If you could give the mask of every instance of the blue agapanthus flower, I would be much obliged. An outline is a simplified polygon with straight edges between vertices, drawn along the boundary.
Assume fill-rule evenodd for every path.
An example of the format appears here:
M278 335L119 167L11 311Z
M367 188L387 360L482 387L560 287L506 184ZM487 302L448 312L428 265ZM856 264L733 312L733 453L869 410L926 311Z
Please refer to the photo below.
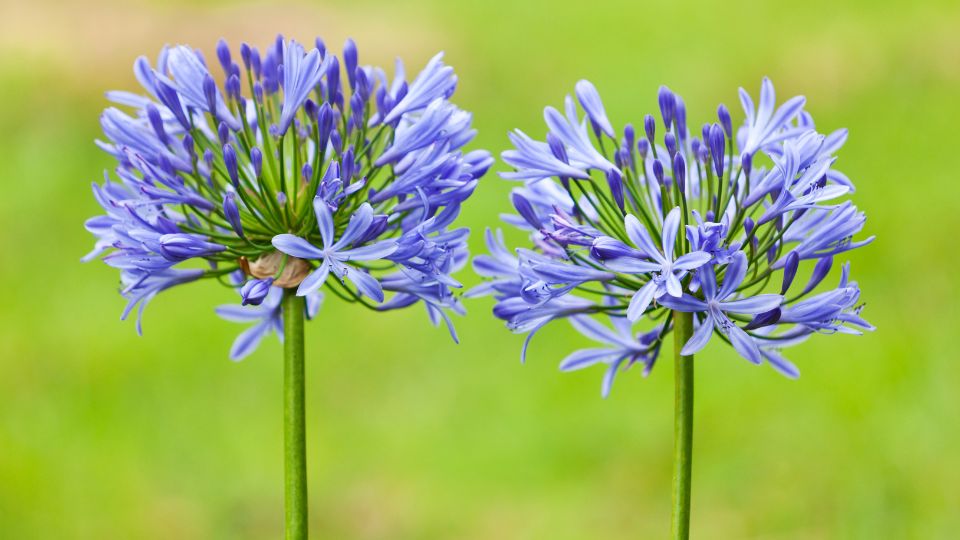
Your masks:
M107 108L100 119L106 140L97 144L118 160L114 178L92 188L105 213L87 221L86 228L97 237L96 247L84 260L100 257L121 272L121 293L128 301L123 318L139 305L139 312L161 290L210 277L238 290L242 304L217 309L228 320L255 323L238 338L230 355L237 359L249 354L266 334L282 329L280 303L282 288L294 288L306 299L306 316L316 315L323 287L343 299L383 311L423 302L433 323L446 322L455 338L448 314L464 312L455 291L461 285L450 276L467 262L466 229L451 228L460 208L494 160L486 151L464 152L463 148L474 136L470 114L450 103L458 79L439 53L409 82L399 59L392 79L379 67L360 65L356 45L348 39L341 59L327 50L320 38L309 50L295 41L278 38L262 51L243 43L237 58L222 39L215 50L218 69L211 70L201 52L185 46L164 47L154 65L145 56L136 60L133 70L144 92L110 92L107 97L118 106Z
M777 107L772 82L763 79L758 106L742 88L739 94L746 118L736 131L727 107L719 106L716 120L695 133L688 131L684 100L663 86L658 96L660 123L650 114L645 116L641 133L628 123L618 136L593 83L577 82L574 98L567 96L563 112L548 106L543 114L549 131L541 142L516 129L509 137L515 146L501 155L514 169L501 176L524 183L511 194L517 214L505 216L505 222L530 232L531 248L508 251L499 232L486 234L490 254L474 258L474 269L488 280L469 294L491 294L498 300L493 312L515 332L528 333L521 356L525 358L530 339L543 325L567 318L580 333L605 346L575 351L560 364L565 371L602 363L607 366L602 393L607 396L617 372L639 362L647 375L655 363L664 338L673 330L671 311L694 313L694 331L681 350L683 356L698 352L715 336L753 364L767 363L787 376L797 377L799 372L779 351L816 333L861 333L874 328L860 317L859 289L845 264L838 288L817 293L836 256L871 242L873 237L855 240L866 222L863 213L843 198L854 191L850 179L833 168L837 151L846 140L846 129L822 136L798 96ZM812 262L809 280L799 292L793 285L802 262Z

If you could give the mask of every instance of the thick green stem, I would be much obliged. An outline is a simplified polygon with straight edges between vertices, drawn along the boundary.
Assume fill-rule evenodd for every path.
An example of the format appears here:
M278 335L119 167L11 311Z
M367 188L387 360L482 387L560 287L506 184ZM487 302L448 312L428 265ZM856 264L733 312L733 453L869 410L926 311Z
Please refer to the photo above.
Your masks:
M283 301L284 345L284 448L285 486L285 540L307 540L308 525L305 419L304 314L304 298L296 296L295 289L285 289Z
M689 538L690 516L692 444L693 432L694 356L681 356L680 351L693 333L692 314L674 311L675 355L675 407L673 479L672 538L676 540L685 540Z

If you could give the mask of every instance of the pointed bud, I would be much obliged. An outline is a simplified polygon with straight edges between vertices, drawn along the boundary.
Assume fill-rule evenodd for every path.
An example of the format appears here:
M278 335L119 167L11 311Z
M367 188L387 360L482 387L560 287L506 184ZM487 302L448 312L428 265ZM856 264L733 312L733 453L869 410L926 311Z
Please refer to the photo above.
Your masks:
M224 39L220 39L216 46L216 53L220 64L226 74L230 76L232 63L230 50L228 45Z
M149 121L158 139L165 145L169 144L169 137L166 132L160 112L153 103L147 103L146 110Z
M215 81L209 73L204 75L204 77L202 85L208 112L216 118L217 114L217 89Z
M223 207L224 215L236 234L242 238L244 237L239 210L236 200L236 193L229 191L225 193L223 201Z
M241 287L240 292L242 299L242 305L260 305L267 296L274 281L272 277L264 279L250 279Z
M622 213L625 207L624 204L624 187L621 174L614 169L606 171L607 182L615 201Z
M656 131L656 126L655 121L652 115L648 114L644 118L644 126L645 132L647 139L651 145L654 144L654 140Z
M343 49L344 66L348 77L348 81L352 91L356 88L356 82L355 73L358 63L358 52L355 42L350 38L348 38L345 43Z
M225 123L221 122L218 127L218 138L221 144L222 145L226 145L230 140L230 131L228 127Z
M641 139L637 141L637 150L641 158L645 158L649 151L649 141L646 139Z
M232 144L226 144L223 148L223 155L224 163L227 169L231 182L235 188L239 188L238 163L236 154Z
M327 100L331 105L335 104L339 101L340 83L339 85L340 69L339 61L336 56L333 56L326 75L327 83Z
M728 138L732 138L732 120L729 111L725 105L722 104L718 106L717 113L720 124L722 127L724 132Z
M555 135L551 132L548 132L547 137L547 143L554 157L565 163L569 163L569 161L565 147L562 141Z
M250 150L250 160L254 170L255 176L258 180L260 178L262 170L262 162L263 158L261 150L255 146Z
M815 289L829 273L832 267L833 261L833 256L828 256L820 259L815 266L808 283L799 296L803 296Z
M710 148L710 152L713 159L714 169L718 178L723 176L724 163L725 159L725 139L722 128L717 124L713 124L710 129L708 143Z
M540 219L530 202L518 192L514 191L511 195L511 200L515 208L522 218L535 230L541 230L542 224Z
M262 70L262 61L261 56L257 48L253 47L251 50L250 58L250 62L254 77L255 80L259 80L261 78Z
M670 131L675 117L676 99L672 91L667 86L661 86L659 90L658 100L663 122L668 132Z
M686 193L686 188L685 180L686 178L686 165L685 160L682 154L678 153L674 156L673 167L673 173L681 193Z
M655 177L662 186L664 182L664 169L662 164L659 159L654 159L652 166L653 172Z
M193 137L188 133L184 135L182 142L182 146L189 156L192 162L196 161L197 157Z
M677 136L681 144L687 139L686 113L685 104L679 96L675 96L676 102L675 115L675 119L677 130Z
M303 179L305 183L309 183L311 181L313 174L313 168L309 163L305 163L302 168L302 172L301 174Z
M243 63L246 70L251 70L251 50L249 44L245 43L241 43L240 50L241 58Z
M624 135L623 144L625 148L629 149L632 153L635 142L635 130L632 124L629 123L624 126Z
M671 133L667 133L664 137L664 142L669 155L672 158L677 152L677 146L676 137Z
M744 330L752 330L763 327L769 326L778 322L781 316L781 312L780 308L776 308L759 314L754 317L752 321L747 324L744 328Z
M749 177L752 171L752 153L745 153L741 155L741 166L745 175Z
M796 251L791 251L787 254L783 270L783 280L780 294L783 295L788 291L797 273L799 262L799 257Z

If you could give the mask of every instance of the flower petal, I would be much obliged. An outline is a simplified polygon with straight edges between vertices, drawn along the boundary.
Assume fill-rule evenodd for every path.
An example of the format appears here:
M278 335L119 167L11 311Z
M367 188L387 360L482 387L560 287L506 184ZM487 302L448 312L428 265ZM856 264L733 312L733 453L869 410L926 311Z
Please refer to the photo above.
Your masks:
M700 267L707 263L712 259L712 255L703 251L695 251L681 256L673 263L672 267L677 270L692 270Z
M330 265L328 261L324 260L319 267L306 277L300 284L297 291L297 296L306 296L315 291L325 283L330 270Z
M783 300L783 296L776 294L763 294L753 297L730 301L724 301L720 303L721 309L726 312L730 312L744 314L749 314L753 315L769 311L779 307Z
M758 346L743 330L727 319L725 315L721 315L726 321L723 326L727 329L727 334L734 348L739 354L752 363L756 364L760 364L762 360Z
M587 316L572 316L569 321L573 327L579 332L585 336L597 342L604 343L618 344L620 340L619 336L606 326Z
M396 251L398 246L395 240L383 240L383 241L349 250L336 252L336 258L343 261L355 260L362 261L380 259L390 255Z
M559 369L564 372L578 370L591 366L604 361L608 358L621 354L618 350L595 348L575 351L563 359L560 364Z
M379 303L383 302L384 296L380 282L368 273L351 266L347 266L346 272L346 276L351 282L355 284L360 292Z
M273 246L278 250L288 255L304 259L321 259L325 258L324 251L314 246L304 239L291 234L281 234L275 236L272 241Z
M659 261L663 261L663 257L652 240L647 230L633 214L627 214L624 219L626 232L629 238L634 244L638 248L648 256Z
M331 211L325 200L320 197L315 197L313 202L314 210L322 240L325 248L331 246L334 240L334 223Z
M604 376L603 380L601 393L603 398L607 398L609 396L616 374L620 367L627 357L622 357L611 363Z
M727 267L723 283L717 294L717 298L722 300L730 296L743 281L747 271L747 263L746 256L743 251L739 251L733 255L731 262Z
M635 293L631 299L627 311L627 318L632 322L637 321L643 314L652 301L657 288L656 284L652 279Z
M662 242L664 255L668 261L673 261L673 252L675 243L680 221L680 211L679 207L674 207L664 219L662 234Z
M703 349L709 341L713 333L714 325L712 317L708 314L683 347L680 354L684 356L692 355Z
M368 229L373 221L374 213L370 204L365 202L358 208L350 218L346 228L341 237L333 246L333 250L340 250L350 245Z
M795 379L800 376L800 371L794 364L775 351L767 349L760 349L760 351L765 360L776 370L788 378Z
M230 359L236 361L241 360L253 352L257 347L270 328L271 321L269 319L244 331L237 337L232 345L230 352Z
M662 267L660 263L642 260L632 257L617 257L619 258L609 259L602 262L604 266L616 272L633 274L659 271Z
M664 276L666 283L666 288L667 292L670 296L677 297L682 296L682 285L678 277L672 272L666 272Z
M663 305L671 309L683 312L702 312L707 311L707 304L703 301L689 294L685 293L678 297L674 297L667 295L660 297L659 302Z

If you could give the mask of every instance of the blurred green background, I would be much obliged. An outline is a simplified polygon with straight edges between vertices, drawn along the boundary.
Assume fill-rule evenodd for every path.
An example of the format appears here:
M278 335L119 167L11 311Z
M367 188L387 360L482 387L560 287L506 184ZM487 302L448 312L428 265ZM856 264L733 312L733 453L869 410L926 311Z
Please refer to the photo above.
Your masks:
M804 374L797 382L744 362L716 340L698 358L692 531L698 539L955 538L960 530L960 455L957 278L958 183L955 158L960 122L960 5L953 1L742 3L711 1L642 6L637 2L322 2L286 4L113 1L68 2L1 0L0 10L0 285L0 539L276 539L282 527L280 349L273 338L241 364L228 361L227 350L241 327L218 319L212 307L236 300L232 292L210 283L182 287L159 296L146 311L144 337L137 337L132 320L121 324L116 272L99 263L79 264L93 242L81 223L99 210L88 189L112 163L93 145L107 88L136 89L131 63L167 43L188 43L211 53L217 38L266 44L277 31L304 41L321 34L335 50L348 34L358 40L362 62L389 65L397 54L413 69L442 48L461 78L455 101L475 114L479 146L500 153L513 126L542 137L542 107L560 104L579 77L593 80L618 126L654 110L657 85L668 84L686 99L693 126L710 119L719 101L738 109L736 87L756 93L763 75L773 78L781 99L803 92L821 130L851 128L837 166L857 183L856 203L869 215L866 234L877 234L877 242L849 256L868 305L864 315L880 329L863 337L821 336L789 352ZM311 527L317 539L605 539L666 537L669 525L673 376L667 359L645 380L636 369L621 375L610 399L599 398L601 369L561 375L556 363L586 341L561 324L537 336L527 366L518 363L520 340L489 315L490 300L470 301L468 317L457 321L463 344L453 345L444 330L430 327L421 308L379 316L330 300L307 330ZM482 229L506 209L510 184L490 173L466 208L462 220L475 229L472 245L480 250Z

